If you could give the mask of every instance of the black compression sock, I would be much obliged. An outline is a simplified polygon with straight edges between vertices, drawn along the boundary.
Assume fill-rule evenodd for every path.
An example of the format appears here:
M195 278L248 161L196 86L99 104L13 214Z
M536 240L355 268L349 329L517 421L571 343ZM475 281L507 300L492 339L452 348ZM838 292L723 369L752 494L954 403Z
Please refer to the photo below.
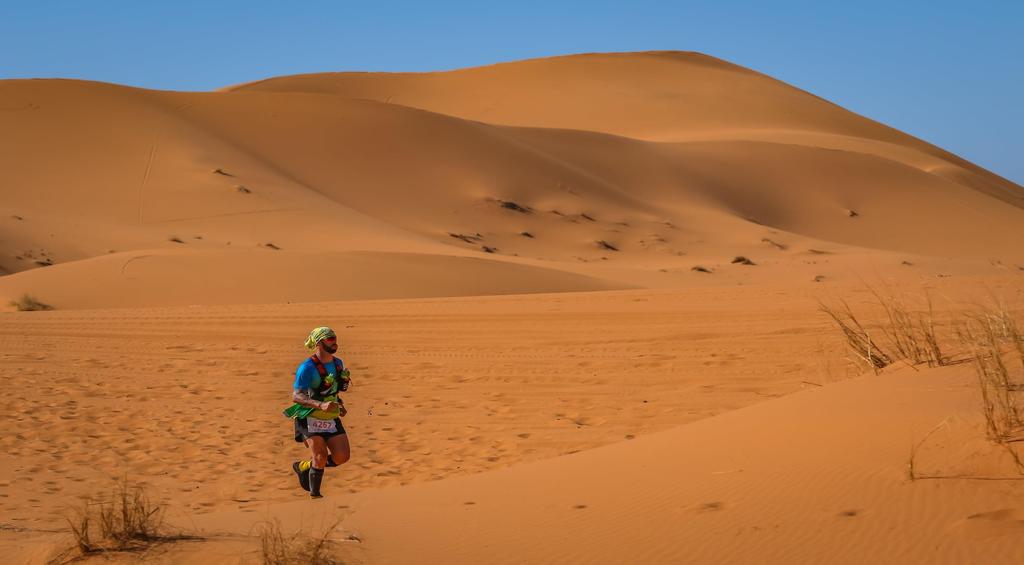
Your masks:
M322 496L320 490L324 474L324 469L318 469L314 467L309 470L309 475L310 495L313 497L318 497Z

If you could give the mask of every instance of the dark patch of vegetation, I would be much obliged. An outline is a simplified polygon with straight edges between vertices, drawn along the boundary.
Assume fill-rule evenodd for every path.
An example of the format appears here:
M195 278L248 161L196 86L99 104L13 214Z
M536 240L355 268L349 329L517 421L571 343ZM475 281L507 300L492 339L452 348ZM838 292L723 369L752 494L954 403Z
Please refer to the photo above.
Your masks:
M53 265L53 260L50 258L43 258L45 259L37 260L36 259L35 264L42 267L49 266Z
M847 210L848 217L852 218L857 217L860 215L857 211L850 209L851 210Z
M499 200L498 202L502 208L510 210L521 213L528 214L532 212L531 208L522 206L512 201L507 201Z
M582 213L578 216L581 218L592 222L596 222L596 220L591 216L585 213Z
M237 191L244 194L248 194L252 192L249 188L243 185L236 185L236 187L235 187Z
M12 215L11 218L15 220L21 221L25 219L21 216L19 215Z
M230 177L233 177L234 175L227 172L221 168L216 168L211 171L214 174Z
M601 248L612 251L619 251L619 249L614 245L604 240L599 240L595 243Z
M493 253L497 252L497 248L492 247L488 246L481 246L481 249L486 253Z
M731 262L732 264L755 265L753 261L746 257L742 256L735 256Z
M827 278L823 275L816 275L813 280L813 282L822 282Z
M826 254L831 254L831 252L823 250L815 249L808 249L808 252L812 254L817 254L821 255Z
M524 232L520 232L520 235L524 237L530 238L534 238L535 236L529 232L527 231L522 231Z
M458 239L466 243L473 244L482 240L482 235L478 233L470 235L465 234L448 232L448 235L453 238Z
M169 239L170 242L172 242L180 244L184 244L184 241L179 238L180 237L175 236L171 236Z
M908 266L913 266L913 263L907 260L903 260L901 263L901 265Z
M769 238L762 238L760 242L766 243L775 247L781 250L785 250L789 247L787 245L777 242Z
M52 306L39 301L30 295L25 293L21 298L15 301L11 301L9 304L17 309L17 311L45 311L54 309Z
M266 247L273 250L280 250L281 248L275 244L271 242L268 242L263 245Z
M701 265L697 265L693 267L692 266L691 271L704 273L708 273L709 275L713 271Z

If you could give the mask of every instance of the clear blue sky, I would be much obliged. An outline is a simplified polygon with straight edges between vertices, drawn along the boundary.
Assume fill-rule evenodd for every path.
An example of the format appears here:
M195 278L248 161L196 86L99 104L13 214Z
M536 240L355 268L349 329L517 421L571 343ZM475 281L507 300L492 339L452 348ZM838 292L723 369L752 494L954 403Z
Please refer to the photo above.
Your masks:
M1024 0L900 1L621 1L407 2L176 0L0 0L0 78L57 77L91 79L159 89L202 90L278 75L339 70L396 71L440 70L541 56L582 52L666 49L699 51L761 71L952 151L1022 185L1024 179Z

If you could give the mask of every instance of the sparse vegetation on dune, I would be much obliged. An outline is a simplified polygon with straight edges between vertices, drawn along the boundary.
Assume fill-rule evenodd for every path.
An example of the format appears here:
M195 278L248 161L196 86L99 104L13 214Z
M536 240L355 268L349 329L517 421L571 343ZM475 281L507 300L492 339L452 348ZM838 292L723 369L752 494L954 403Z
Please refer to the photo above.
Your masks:
M74 510L74 516L65 519L75 542L75 547L61 557L67 558L69 553L77 552L79 556L108 552L143 551L154 543L195 538L181 535L170 535L163 531L163 506L152 501L142 486L132 484L124 477L115 482L108 492L84 498L81 505Z
M849 348L856 358L868 364L871 369L877 371L897 361L903 361L911 365L943 366L951 360L944 352L937 335L937 328L932 300L927 293L920 297L912 297L904 293L891 290L885 293L868 286L869 290L885 317L880 323L862 323L845 300L838 300L838 304L819 303L819 309L833 320L842 333Z
M1024 390L1024 337L1015 319L1005 305L1000 304L985 310L969 313L961 324L958 333L961 343L965 345L976 370L989 439L1007 445L1024 439L1024 413L1019 396ZM1011 448L1019 468L1024 471L1024 464Z
M448 235L453 238L460 240L466 243L473 244L482 240L483 236L479 233L471 234L467 234L448 232Z
M337 543L330 539L339 526L337 522L332 525L316 536L308 536L299 531L292 534L286 534L282 531L280 523L277 519L259 524L256 531L259 544L262 563L266 565L330 565L343 563L340 559L332 555L337 549ZM356 537L349 538L358 541Z
M761 243L766 244L780 251L784 251L790 247L786 246L785 244L781 244L775 241L770 237L761 237Z
M18 311L45 311L54 309L51 305L41 302L29 294L25 294L17 300L9 302L9 305L13 307Z
M513 211L520 213L527 214L532 213L532 209L528 206L524 206L512 201L497 200L501 208Z
M876 371L891 364L893 359L881 349L874 340L871 333L862 325L845 300L839 300L840 306L827 305L823 302L819 303L819 309L833 320L843 335L847 345L856 358L867 363L872 370Z
M1024 462L1015 445L1024 439L1024 386L1024 335L1012 311L1003 303L997 302L989 306L976 306L949 317L949 331L940 334L931 298L926 293L916 309L907 295L897 293L883 294L870 287L870 291L884 315L880 322L869 324L861 323L845 300L839 300L839 307L820 303L820 309L835 322L849 348L861 362L866 362L875 372L899 360L914 366L924 364L930 367L969 362L974 366L988 439L1006 449L1019 471L1024 475ZM911 451L908 467L911 480L918 478L914 466L915 446Z

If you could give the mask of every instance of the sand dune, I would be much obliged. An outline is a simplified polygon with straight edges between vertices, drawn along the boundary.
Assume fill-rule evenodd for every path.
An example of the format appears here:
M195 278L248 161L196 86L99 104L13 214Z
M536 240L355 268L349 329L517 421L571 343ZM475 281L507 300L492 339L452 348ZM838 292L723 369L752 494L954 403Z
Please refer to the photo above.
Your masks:
M445 481L345 496L326 509L295 501L274 510L287 523L319 524L335 516L344 516L344 536L356 534L364 547L348 543L348 553L382 563L417 563L437 557L451 563L613 563L632 562L655 563L1017 563L1024 557L1019 541L1024 529L1018 495L1006 500L1007 484L952 479L908 480L906 471L910 448L936 425L951 421L953 428L931 441L915 460L931 474L954 476L967 467L978 477L1019 477L1005 452L976 438L981 427L970 370L952 369L922 375L906 368L896 374L873 377L809 391L629 441L547 461ZM201 517L197 524L219 531L240 531L253 522L252 514L234 513Z
M887 142L943 160L995 184L1004 195L1015 188L1013 184L935 147L886 126L867 120L813 95L756 72L704 54L689 52L651 52L643 53L601 53L539 59L438 73L327 73L273 78L227 89L326 93L422 108L488 123L607 132L637 139L674 140L715 137L725 130L745 138L771 132L784 136L792 132L842 134L855 145L866 140Z
M939 311L998 299L1018 313L1024 300L1024 188L936 147L756 72L699 53L657 52L560 57L435 73L334 73L273 78L212 92L167 92L72 80L0 80L0 310L27 294L58 309L53 312L0 312L0 552L8 562L44 563L72 544L63 519L82 496L100 492L118 475L143 485L166 510L169 528L198 538L101 560L236 563L258 561L254 524L275 519L313 529L340 519L338 557L354 563L822 563L1019 563L1024 501L1005 453L985 441L971 367L891 368L866 378L818 302L844 299L859 309L871 298L864 281L930 295ZM346 399L353 460L328 474L327 499L311 503L288 467L304 454L281 415L308 329L325 323L336 327L355 383ZM939 479L907 481L908 451L935 428L916 451L918 470Z
M1003 452L985 442L970 365L918 371L905 367L861 379L843 359L842 344L805 289L750 287L273 305L71 311L0 315L0 371L12 394L4 396L3 436L0 549L37 563L69 543L60 526L70 503L128 471L167 506L172 527L203 536L203 540L156 548L145 557L160 562L244 562L254 556L253 523L272 518L311 528L342 518L339 540L355 534L364 542L344 544L345 560L370 563L445 562L759 562L1016 562L1021 558L1019 513L1024 504L1014 481L906 480L908 450L940 422L950 422L919 449L916 467L921 474L978 477L1014 477ZM286 464L303 453L287 436L287 421L278 414L304 330L320 320L341 328L345 354L357 378L346 423L355 446L353 462L330 476L325 504L313 507L297 488ZM1020 303L1019 276L981 279L944 279L932 290L939 296L966 302L982 287ZM47 430L24 426L39 403L58 414L68 433L52 440L53 451L37 452ZM59 341L65 370L48 380L65 395L38 397L31 384L51 372L51 360L39 343ZM228 417L247 442L227 441L210 417ZM150 374L148 387L123 387L142 367ZM867 291L851 284L840 294L859 305Z
M796 249L832 248L832 262L857 272L866 250L962 260L983 258L1008 265L1024 264L1024 254L1014 242L1024 233L1022 188L929 145L757 73L700 55L656 53L563 57L442 73L410 74L329 74L277 78L212 93L156 92L82 81L2 81L0 93L8 135L0 159L4 174L0 243L5 297L59 286L69 271L54 269L25 278L23 271L121 253L187 248L216 257L241 248L249 272L272 272L279 257L247 253L257 247L307 252L388 252L477 257L565 271L604 280L605 287L632 285L669 288L705 284L699 277L658 276L746 256L790 265L792 281L806 281L802 257L792 253L765 255L765 239ZM171 303L152 291L145 300L60 300L62 307ZM299 294L300 283L279 283L248 295L259 301ZM442 294L503 293L526 287L456 284ZM337 288L329 299L367 297L350 286ZM438 295L408 289L380 293L377 297ZM378 274L364 272L365 290ZM205 300L218 304L223 294L210 293Z
M161 305L290 303L328 301L340 295L355 299L410 298L604 290L628 288L626 284L616 284L586 276L557 270L476 258L441 255L355 251L350 252L222 251L175 251L161 250L149 253L119 253L23 273L10 282L0 279L0 288L15 296L17 285L47 298L50 305L59 308L67 304L85 308Z

